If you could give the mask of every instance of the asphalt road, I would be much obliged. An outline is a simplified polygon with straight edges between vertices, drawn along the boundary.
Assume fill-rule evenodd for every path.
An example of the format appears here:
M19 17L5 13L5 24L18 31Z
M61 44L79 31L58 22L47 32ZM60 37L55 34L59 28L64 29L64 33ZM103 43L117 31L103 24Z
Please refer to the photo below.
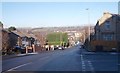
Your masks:
M35 54L37 55L32 55L21 57L14 58L5 60L3 60L2 65L3 72L20 71L77 71L86 72L88 71L92 73L96 73L96 71L118 71L120 67L119 68L120 64L120 63L117 62L120 61L118 57L118 53L111 53L97 52L99 53L92 52L88 52L83 49L80 48L80 46L76 46L68 49L62 50L49 51L41 53Z

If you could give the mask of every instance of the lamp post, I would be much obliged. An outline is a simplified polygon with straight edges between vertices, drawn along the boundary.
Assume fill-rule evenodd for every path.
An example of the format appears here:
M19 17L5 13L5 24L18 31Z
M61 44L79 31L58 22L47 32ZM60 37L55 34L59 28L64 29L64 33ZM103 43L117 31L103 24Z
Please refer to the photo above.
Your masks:
M18 37L17 45L20 46L20 37Z
M91 27L90 22L90 17L89 8L86 9L88 13L88 37L89 35L88 39L90 43L90 25Z
M86 35L85 37L86 34L84 29L83 32L83 43L85 43Z
M31 42L30 44L32 48L32 38L30 38Z
M60 46L62 46L62 40L63 42L62 37L62 33L60 33Z

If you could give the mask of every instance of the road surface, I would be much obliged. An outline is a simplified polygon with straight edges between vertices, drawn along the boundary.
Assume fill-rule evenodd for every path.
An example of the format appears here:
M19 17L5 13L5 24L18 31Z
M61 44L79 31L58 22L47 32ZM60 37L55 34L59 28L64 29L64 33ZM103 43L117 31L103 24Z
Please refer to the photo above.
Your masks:
M99 53L92 52L88 52L83 49L79 46L76 46L68 49L62 50L49 51L41 53L35 54L37 55L32 55L20 57L8 59L7 60L3 60L2 65L3 72L10 72L17 71L15 72L24 71L32 71L32 72L36 71L40 72L41 71L79 71L84 73L88 71L91 73L95 73L100 71L104 71L108 72L107 71L115 73L114 72L114 71L118 71L120 63L119 65L118 60L119 58L118 53L111 53L97 52Z

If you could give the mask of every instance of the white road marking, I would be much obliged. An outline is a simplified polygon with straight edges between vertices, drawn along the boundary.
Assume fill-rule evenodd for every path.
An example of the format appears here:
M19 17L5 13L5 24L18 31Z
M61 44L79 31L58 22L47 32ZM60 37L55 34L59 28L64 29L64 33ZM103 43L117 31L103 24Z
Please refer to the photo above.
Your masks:
M31 63L32 62L24 64L23 64L16 67L12 68L6 71L15 71L15 69L22 67Z
M85 67L85 64L81 65L84 67Z
M38 54L36 51L35 53L31 53L23 54L19 54L16 56L22 56L29 55L33 55Z
M15 71L15 69L19 68L32 63L33 62L28 62L30 63L23 64L16 67L12 68L6 71ZM47 56L47 57L40 58L39 60L44 60L49 58L51 56Z
M82 62L83 65L86 63Z
M92 61L88 61L88 63L92 73L95 73L93 66L91 62Z
M32 55L37 54L39 53L36 52L34 53L27 53L30 54L34 54Z
M83 66L82 69L85 69L85 66Z
M114 55L119 53L109 53L113 55Z
M81 58L82 70L84 73L86 71L86 67L83 57L83 55L81 55Z

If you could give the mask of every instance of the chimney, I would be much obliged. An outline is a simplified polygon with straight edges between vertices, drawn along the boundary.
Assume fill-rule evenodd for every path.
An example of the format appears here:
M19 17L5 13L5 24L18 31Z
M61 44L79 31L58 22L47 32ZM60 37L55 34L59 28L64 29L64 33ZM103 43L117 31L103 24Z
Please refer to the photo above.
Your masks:
M103 15L107 14L111 14L110 13L106 11L106 12L103 13Z

